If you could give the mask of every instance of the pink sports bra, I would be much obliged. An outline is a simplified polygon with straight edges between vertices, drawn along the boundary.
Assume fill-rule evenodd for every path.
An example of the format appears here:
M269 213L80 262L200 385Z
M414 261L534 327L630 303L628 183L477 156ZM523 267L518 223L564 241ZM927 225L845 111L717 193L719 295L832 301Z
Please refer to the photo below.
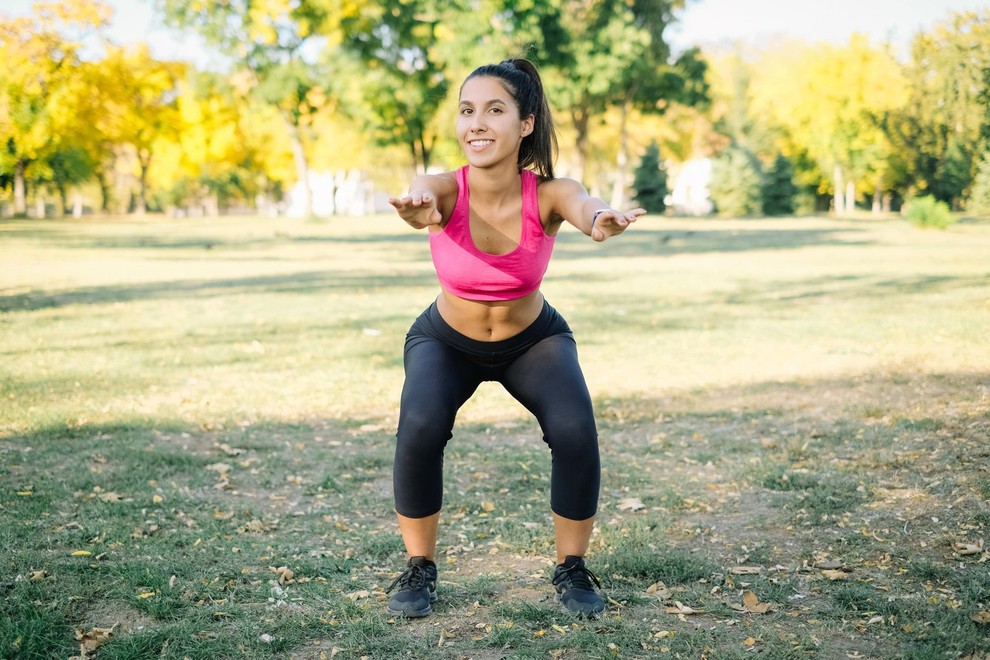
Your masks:
M447 291L461 298L483 301L510 300L521 298L538 289L546 272L556 237L545 234L539 213L537 187L539 177L531 171L522 169L522 229L519 244L513 251L503 255L496 255L483 252L476 247L470 232L469 192L467 178L469 165L457 170L458 196L453 212L442 230L429 232L432 258L440 284Z

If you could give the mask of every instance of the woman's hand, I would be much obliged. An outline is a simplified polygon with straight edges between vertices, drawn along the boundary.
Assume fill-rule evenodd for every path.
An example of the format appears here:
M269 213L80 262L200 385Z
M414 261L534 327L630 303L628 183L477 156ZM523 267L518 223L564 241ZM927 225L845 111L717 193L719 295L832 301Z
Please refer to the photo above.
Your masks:
M442 216L437 206L436 198L431 193L423 191L411 191L408 195L398 198L389 198L387 202L396 209L400 217L413 228L420 229L433 225L440 225L442 221Z
M612 236L620 234L641 215L645 214L646 210L641 207L627 211L620 211L613 209L605 209L597 212L591 228L590 237L597 242L601 242Z

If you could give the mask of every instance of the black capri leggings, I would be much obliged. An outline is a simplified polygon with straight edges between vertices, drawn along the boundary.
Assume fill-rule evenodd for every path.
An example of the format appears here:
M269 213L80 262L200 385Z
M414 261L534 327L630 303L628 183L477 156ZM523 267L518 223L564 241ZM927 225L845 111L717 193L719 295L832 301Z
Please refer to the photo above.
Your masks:
M600 462L597 432L591 398L578 361L576 343L566 321L547 302L537 320L516 336L502 341L486 342L471 339L457 332L442 319L434 303L413 323L406 337L404 353L405 382L402 390L393 475L395 510L410 519L429 516L441 511L443 495L443 452L452 435L456 413L483 381L497 381L537 418L552 457L550 506L554 513L571 520L584 520L596 514L600 485Z

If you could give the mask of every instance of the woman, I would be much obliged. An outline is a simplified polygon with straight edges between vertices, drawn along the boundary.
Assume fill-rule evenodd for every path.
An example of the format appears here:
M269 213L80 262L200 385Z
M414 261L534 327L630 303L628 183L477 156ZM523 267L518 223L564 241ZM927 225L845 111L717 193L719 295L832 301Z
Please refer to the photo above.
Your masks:
M591 398L578 362L575 341L565 320L546 302L539 289L559 227L565 220L599 243L624 231L644 210L621 212L610 208L574 180L554 178L553 163L557 144L555 130L538 72L528 60L516 59L478 68L467 77L460 90L457 137L468 164L455 172L415 177L406 196L388 200L406 223L417 229L427 228L441 291L435 302L414 322L406 338L404 353L405 380L402 392L393 477L398 524L409 558L406 569L389 588L388 613L415 618L430 614L436 598L437 569L434 562L441 505L443 450L451 436L456 413L483 381L496 381L536 416L552 454L551 501L558 561L552 579L556 599L569 611L594 617L606 608L595 587L599 581L584 565L596 513L600 483L598 441Z

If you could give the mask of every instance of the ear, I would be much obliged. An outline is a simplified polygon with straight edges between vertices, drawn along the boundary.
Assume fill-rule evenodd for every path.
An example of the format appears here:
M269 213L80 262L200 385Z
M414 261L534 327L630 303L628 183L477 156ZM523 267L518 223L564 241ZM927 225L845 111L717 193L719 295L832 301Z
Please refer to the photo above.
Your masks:
M535 116L531 114L529 116L522 120L521 135L523 137L527 136L533 132L535 124Z

